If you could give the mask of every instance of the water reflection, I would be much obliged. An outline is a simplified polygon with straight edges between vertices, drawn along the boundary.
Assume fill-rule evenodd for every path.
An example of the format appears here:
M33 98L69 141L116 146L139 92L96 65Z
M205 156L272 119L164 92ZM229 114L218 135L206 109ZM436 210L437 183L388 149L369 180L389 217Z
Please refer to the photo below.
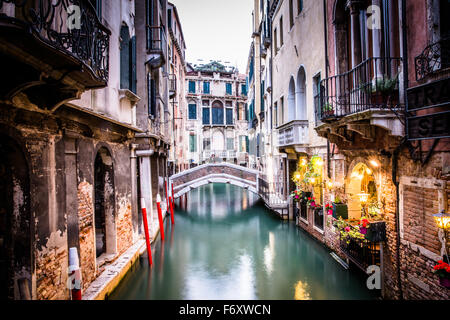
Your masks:
M282 222L258 202L258 197L247 191L231 185L219 184L212 184L190 191L188 198L177 202L176 215L176 228L170 224L170 218L165 221L166 234L169 234L164 243L157 241L152 250L154 254L154 266L149 270L146 260L140 258L136 267L129 273L111 296L111 299L316 299L369 299L374 297L374 293L365 288L365 275L360 276L343 269L329 254L329 251L291 223Z

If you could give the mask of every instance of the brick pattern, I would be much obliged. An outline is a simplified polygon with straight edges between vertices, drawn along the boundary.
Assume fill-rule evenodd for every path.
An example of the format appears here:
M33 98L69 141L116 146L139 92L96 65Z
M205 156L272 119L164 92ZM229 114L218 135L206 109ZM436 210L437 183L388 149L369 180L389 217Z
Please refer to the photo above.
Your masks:
M66 247L62 248L51 248L44 254L39 254L36 258L36 298L39 300L63 300L69 298L69 292L67 288L67 277L65 276L67 273L67 265L68 253Z
M96 256L95 247L94 224L93 190L93 186L85 181L79 184L78 189L78 209L79 223L80 263L80 267L82 271L82 277L83 291L95 280L96 274Z
M117 245L118 255L124 252L132 245L133 235L132 220L131 203L127 197L125 197L119 200L118 209L118 213L116 221L117 239Z

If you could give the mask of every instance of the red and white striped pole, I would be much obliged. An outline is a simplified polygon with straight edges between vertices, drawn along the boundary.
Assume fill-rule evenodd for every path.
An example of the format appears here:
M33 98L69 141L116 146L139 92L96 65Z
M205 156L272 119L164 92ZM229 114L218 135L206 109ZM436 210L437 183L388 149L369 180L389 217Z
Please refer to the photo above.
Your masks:
M147 213L146 209L145 200L144 198L141 198L141 203L143 219L145 235L146 239L147 250L149 262L149 266L152 266L152 257L150 241L148 225L147 218Z
M159 194L157 194L157 204L158 216L160 229L161 235L161 240L164 241L164 228L162 215L161 204L161 198Z
M71 290L71 300L82 300L81 279L81 272L79 264L79 260L76 246L69 249L69 274L68 285Z
M174 213L173 206L173 202L170 196L169 198L169 202L170 208L171 218L172 226L174 223Z

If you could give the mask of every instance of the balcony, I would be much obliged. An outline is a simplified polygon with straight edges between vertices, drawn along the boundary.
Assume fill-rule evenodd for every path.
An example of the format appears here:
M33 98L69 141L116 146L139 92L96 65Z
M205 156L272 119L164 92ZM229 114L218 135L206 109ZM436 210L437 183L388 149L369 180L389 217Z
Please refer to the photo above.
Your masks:
M217 158L224 160L233 160L237 158L237 152L234 150L204 150L202 156L202 160L207 162L216 161Z
M318 111L318 117L324 122L334 121L340 118L350 115L370 110L391 110L397 108L399 104L399 82L398 78L402 65L401 58L369 58L351 70L345 73L330 77L321 81L321 87L324 92L321 93L320 107Z
M169 96L170 98L174 98L176 94L176 87L177 82L176 81L177 79L175 74L170 74L169 77Z
M293 120L279 127L278 128L278 143L277 147L284 147L300 145L305 145L309 143L309 137L308 132L309 128L309 124L308 120Z
M84 90L103 87L107 85L109 70L109 41L111 32L101 23L93 6L86 0L62 0L54 2L39 0L27 0L23 1L0 1L0 58L3 75L12 75L0 90L0 95L10 99L19 93L24 92L29 97L30 101L43 108L53 110L65 102L78 97ZM78 21L70 10L74 6L80 10L80 17Z
M147 47L148 53L150 57L148 61L151 67L155 69L161 67L166 62L167 46L166 32L163 26L147 26Z
M434 75L446 69L450 69L450 38L444 38L437 42L429 45L424 50L420 55L415 58L415 64L416 78L418 81L423 80L430 75Z

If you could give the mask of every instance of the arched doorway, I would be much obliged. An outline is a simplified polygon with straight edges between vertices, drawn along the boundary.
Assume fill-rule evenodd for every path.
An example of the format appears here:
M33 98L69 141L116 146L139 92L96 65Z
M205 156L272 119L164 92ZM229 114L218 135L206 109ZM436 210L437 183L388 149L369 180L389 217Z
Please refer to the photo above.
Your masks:
M358 163L353 169L351 173L349 178L348 189L348 205L349 219L359 219L362 215L362 207L361 194L367 194L367 199L365 202L366 205L377 205L378 201L378 197L375 178L372 170L368 166L363 163Z
M296 103L297 107L296 118L298 120L306 120L307 118L307 114L306 93L306 76L305 71L303 67L301 67L298 72L297 77L296 98Z
M27 162L21 149L17 143L9 137L0 134L0 246L0 299L31 299L31 228L29 172Z
M296 119L296 110L295 112L296 106L295 87L294 77L291 77L289 84L288 104L288 122Z
M97 153L94 166L95 192L94 198L95 204L95 224L96 246L96 256L97 258L104 254L114 254L116 250L115 210L115 198L113 161L110 152L102 146Z

